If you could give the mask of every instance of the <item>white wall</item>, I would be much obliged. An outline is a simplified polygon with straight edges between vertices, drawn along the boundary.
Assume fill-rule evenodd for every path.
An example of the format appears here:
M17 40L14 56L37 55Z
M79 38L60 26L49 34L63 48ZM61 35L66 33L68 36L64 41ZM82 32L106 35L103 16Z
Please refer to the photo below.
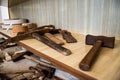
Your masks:
M9 19L9 16L8 7L2 6L0 6L1 10L1 21L3 22L4 19Z
M1 10L1 5L0 8L0 22L2 22Z
M8 4L8 0L0 0L0 14L1 18L0 16L1 23L4 19L9 19Z
M16 18L27 18L32 22L36 22L39 26L48 24L52 24L56 26L57 27L62 28L81 33L88 34L86 33L94 34L98 34L109 35L113 36L120 37L120 0L30 0L30 1L23 3L17 6L11 8L11 17Z

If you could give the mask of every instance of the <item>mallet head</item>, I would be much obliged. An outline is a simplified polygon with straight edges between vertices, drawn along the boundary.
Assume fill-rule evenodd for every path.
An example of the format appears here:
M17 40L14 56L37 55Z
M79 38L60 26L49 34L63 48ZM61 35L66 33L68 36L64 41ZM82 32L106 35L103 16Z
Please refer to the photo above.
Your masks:
M89 45L93 45L97 40L101 40L102 41L102 45L103 47L114 48L115 41L115 37L111 37L101 36L97 36L89 35L89 33L86 37L86 44Z

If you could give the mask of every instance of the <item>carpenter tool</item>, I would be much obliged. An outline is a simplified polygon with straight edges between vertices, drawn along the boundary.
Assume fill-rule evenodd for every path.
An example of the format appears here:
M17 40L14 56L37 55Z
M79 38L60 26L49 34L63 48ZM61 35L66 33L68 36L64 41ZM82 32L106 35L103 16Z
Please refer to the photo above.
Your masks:
M57 45L57 44L50 40L49 40L43 36L42 36L37 33L34 33L33 32L32 37L42 42L52 48L56 50L62 54L66 56L70 55L71 54L73 53L68 49L64 47L60 46L62 45Z
M65 43L63 41L57 38L53 35L50 33L46 33L43 35L52 41L59 45L63 45Z
M74 43L78 41L73 37L71 33L66 30L62 30L58 31L60 32L64 40L68 43Z
M86 44L89 45L93 45L93 46L87 54L80 63L79 65L80 69L85 70L83 71L88 71L91 67L94 61L98 54L98 52L102 46L103 47L114 48L115 41L115 37L109 37L101 36L87 35L86 38Z
M45 25L47 26L43 26L34 30L35 31L31 31L24 33L18 33L18 35L14 37L6 39L4 43L0 44L0 48L1 50L5 48L6 48L8 43L18 42L18 41L26 39L30 37L34 38L42 42L48 46L63 54L67 56L71 54L72 52L68 49L64 47L59 44L54 43L57 41L53 41L45 37L44 34L47 33L55 34L59 32L61 30L59 29L54 29L56 28L52 25L47 25L49 26Z

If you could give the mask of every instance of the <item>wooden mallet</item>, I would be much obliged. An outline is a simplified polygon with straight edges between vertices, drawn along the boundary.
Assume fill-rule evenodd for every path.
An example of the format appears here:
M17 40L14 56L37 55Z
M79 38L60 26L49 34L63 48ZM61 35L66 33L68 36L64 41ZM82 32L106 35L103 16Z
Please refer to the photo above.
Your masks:
M97 53L100 49L102 47L114 48L115 41L115 37L111 37L99 36L87 35L86 38L85 42L86 41L85 43L88 45L93 45L93 46L87 54L80 63L79 66L79 68L85 71L88 71L91 67L93 63L95 58L96 58L97 54Z

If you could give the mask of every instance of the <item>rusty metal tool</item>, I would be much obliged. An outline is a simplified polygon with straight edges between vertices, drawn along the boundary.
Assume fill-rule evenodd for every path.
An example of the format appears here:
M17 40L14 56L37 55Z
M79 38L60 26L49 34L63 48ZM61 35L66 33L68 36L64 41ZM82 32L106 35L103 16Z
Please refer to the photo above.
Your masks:
M3 49L7 47L7 44L17 42L21 40L23 40L29 37L31 37L32 32L33 33L40 32L40 34L49 33L47 32L52 32L52 34L55 30L55 33L57 29L54 29L56 28L52 25L47 25L39 27L32 31L27 32L23 34L18 35L13 37L8 37L8 39L5 39L3 43L1 44L0 45L0 49Z

